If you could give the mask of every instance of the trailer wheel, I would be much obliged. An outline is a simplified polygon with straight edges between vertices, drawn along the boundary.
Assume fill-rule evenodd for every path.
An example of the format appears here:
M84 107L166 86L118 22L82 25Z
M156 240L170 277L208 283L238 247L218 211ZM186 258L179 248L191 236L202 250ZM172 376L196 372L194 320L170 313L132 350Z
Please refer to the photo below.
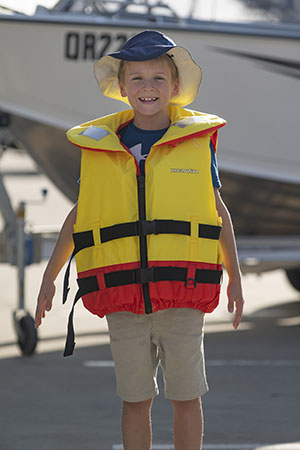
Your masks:
M34 321L32 317L28 314L18 319L18 323L16 328L18 340L18 344L24 356L29 356L34 353L37 343L37 331L34 325Z
M293 269L286 269L286 274L289 281L296 290L300 291L300 268L295 268Z

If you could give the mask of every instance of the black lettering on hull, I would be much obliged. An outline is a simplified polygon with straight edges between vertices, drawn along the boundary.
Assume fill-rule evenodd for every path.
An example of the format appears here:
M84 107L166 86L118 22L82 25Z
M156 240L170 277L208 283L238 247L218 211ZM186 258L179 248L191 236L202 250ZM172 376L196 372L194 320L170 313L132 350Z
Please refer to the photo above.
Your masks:
M78 61L91 61L99 59L106 54L118 51L127 40L127 36L123 34L103 33L91 33L69 32L65 34L64 53L64 57L69 60Z
M79 34L77 33L68 33L66 34L65 43L65 57L68 59L77 60L79 56Z

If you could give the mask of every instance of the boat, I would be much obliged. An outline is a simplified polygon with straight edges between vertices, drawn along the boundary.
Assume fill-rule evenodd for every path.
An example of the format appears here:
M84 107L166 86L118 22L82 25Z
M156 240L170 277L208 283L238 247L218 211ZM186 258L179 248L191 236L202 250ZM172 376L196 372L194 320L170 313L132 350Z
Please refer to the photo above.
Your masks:
M169 35L177 44L188 48L203 70L203 80L199 95L189 108L220 115L229 122L220 133L218 157L222 186L222 195L231 213L237 238L239 257L243 272L258 272L280 268L285 270L292 285L300 291L300 129L299 125L300 85L300 23L269 23L263 22L233 23L180 17L162 1L132 0L60 0L51 10L40 6L32 16L17 13L0 15L0 144L21 145L31 156L38 166L73 203L77 200L80 152L66 140L65 131L74 125L126 108L120 104L104 97L93 80L93 63L103 55L116 50L132 35L144 29L157 29ZM18 267L18 306L13 316L19 347L24 355L34 354L37 341L37 335L32 316L25 308L24 295L24 266L39 261L41 252L36 251L48 237L37 233L28 235L25 229L24 204L20 204L15 215L0 171L0 208L6 225L0 234L0 262L9 262ZM29 261L28 254L35 256Z
M66 141L65 130L75 125L126 108L122 103L104 97L93 78L93 62L103 55L116 50L132 35L144 29L157 29L169 35L177 43L187 48L203 69L203 79L198 97L188 108L218 114L229 122L220 132L218 158L222 184L222 195L231 213L237 236L246 242L250 238L282 239L300 236L300 138L299 115L300 93L300 23L258 22L235 23L200 20L192 17L182 18L162 2L112 0L88 2L61 0L51 9L39 7L34 15L6 14L0 16L0 52L1 56L0 83L0 122L5 124L42 170L68 198L75 202L77 198L80 160L80 152Z

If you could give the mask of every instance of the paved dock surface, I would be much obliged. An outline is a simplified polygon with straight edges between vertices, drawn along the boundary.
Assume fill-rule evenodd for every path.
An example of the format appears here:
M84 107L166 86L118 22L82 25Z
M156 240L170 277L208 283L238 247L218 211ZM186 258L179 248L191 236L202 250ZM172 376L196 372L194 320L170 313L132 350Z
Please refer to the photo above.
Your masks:
M115 381L106 322L91 315L79 304L75 313L76 345L74 356L67 358L62 357L68 314L71 302L64 307L60 305L62 276L57 280L57 293L53 310L47 317L39 333L39 341L36 353L33 357L21 357L12 323L12 312L17 306L16 269L3 263L0 267L1 296L0 305L0 450L121 450L120 419L121 403L115 394ZM278 271L260 276L249 275L244 278L246 304L244 320L237 332L232 329L230 316L226 311L226 276L220 306L212 315L207 315L205 345L208 378L210 390L203 398L205 421L204 450L300 450L300 294L287 283L284 273ZM44 205L28 205L27 213L33 227L41 225L59 225L71 206L43 176L28 175L25 180L15 174L6 178L15 203L38 197L38 189L48 187L50 193ZM164 398L162 380L160 376L161 395L155 399L153 407L153 449L162 450L172 449L172 408ZM46 262L26 268L26 307L33 313L41 278ZM24 167L22 156L15 155L7 163ZM71 292L75 294L75 283L71 284Z

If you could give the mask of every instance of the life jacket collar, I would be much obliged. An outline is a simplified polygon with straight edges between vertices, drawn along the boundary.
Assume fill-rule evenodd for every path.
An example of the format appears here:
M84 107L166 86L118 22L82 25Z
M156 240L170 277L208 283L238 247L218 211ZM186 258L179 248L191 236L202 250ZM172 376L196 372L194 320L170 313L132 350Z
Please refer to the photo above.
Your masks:
M67 132L67 136L69 141L79 147L92 150L117 151L126 152L119 139L117 132L121 127L133 120L134 115L132 110L127 110L85 123L75 127ZM225 120L213 115L185 109L178 107L169 107L169 115L171 123L167 131L160 140L155 143L154 147L169 144L174 146L185 140L194 138L205 134L212 133L226 124Z

